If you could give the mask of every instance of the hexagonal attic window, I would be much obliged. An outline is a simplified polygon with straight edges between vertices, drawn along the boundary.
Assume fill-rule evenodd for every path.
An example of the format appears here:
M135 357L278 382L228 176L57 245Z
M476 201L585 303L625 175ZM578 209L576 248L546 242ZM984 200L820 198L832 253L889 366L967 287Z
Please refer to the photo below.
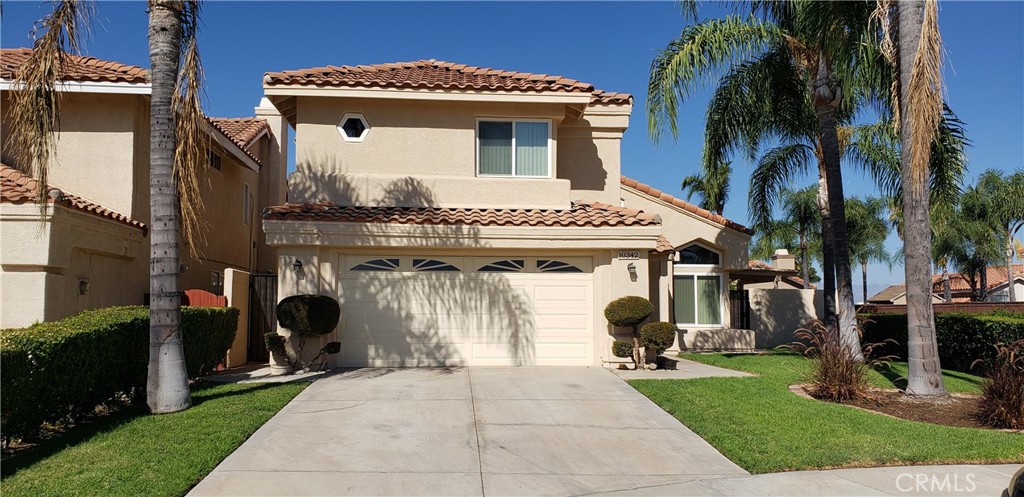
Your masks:
M345 114L338 125L338 129L346 141L353 142L360 142L364 140L368 133L370 128L364 117L360 114L353 114Z

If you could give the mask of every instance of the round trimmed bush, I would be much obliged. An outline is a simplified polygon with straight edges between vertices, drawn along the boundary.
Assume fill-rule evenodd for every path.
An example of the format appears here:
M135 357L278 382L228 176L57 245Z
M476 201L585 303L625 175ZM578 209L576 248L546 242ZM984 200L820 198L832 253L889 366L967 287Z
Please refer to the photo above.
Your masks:
M654 351L659 355L672 346L676 338L677 330L674 324L667 322L653 322L643 326L640 331L640 339L643 346Z
M616 357L625 358L632 358L633 354L633 344L630 342L622 340L615 340L612 345L612 352Z
M653 305L648 299L637 296L626 296L612 301L605 307L604 314L609 323L614 326L627 328L634 327L648 318L655 310Z
M339 322L340 316L340 307L337 301L331 297L319 295L294 295L284 299L277 305L277 318L280 325L285 328L300 335L324 335L333 331Z

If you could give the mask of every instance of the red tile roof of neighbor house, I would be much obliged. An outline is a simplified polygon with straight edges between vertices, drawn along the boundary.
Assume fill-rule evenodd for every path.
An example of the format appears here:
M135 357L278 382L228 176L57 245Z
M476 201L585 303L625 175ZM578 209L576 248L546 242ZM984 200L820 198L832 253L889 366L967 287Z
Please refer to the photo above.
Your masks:
M0 203L21 204L38 202L40 195L40 183L33 178L10 166L0 164ZM49 203L59 204L71 209L118 222L142 230L145 234L148 230L146 225L125 215L106 208L96 203L60 189L49 186L46 190Z
M727 219L722 216L677 198L649 185L645 184L624 176L620 176L620 183L641 193L654 198L664 201L691 213L725 227L747 234L752 234L751 230L744 226Z
M269 125L266 120L254 117L240 118L217 118L207 117L207 119L216 130L228 138L241 152L261 166L262 164L261 160L248 149L254 140L261 136L264 131L269 131Z
M63 67L63 72L59 78L63 81L85 82L89 81L127 83L149 83L148 71L141 67L102 60L93 57L68 54ZM16 48L14 49L0 49L0 78L9 79L14 79L18 68L31 57L32 49L28 48Z
M1005 263L1001 265L991 265L987 266L987 278L988 290L1006 283L1008 279ZM967 277L959 273L949 273L950 288L952 292L963 291L970 291L970 284ZM933 275L933 291L940 292L944 291L941 273ZM1014 277L1018 279L1024 278L1024 264L1013 264ZM980 285L980 274L976 283Z
M289 204L265 208L262 215L265 220L293 220L399 224L442 225L575 227L634 226L648 226L661 224L659 217L634 209L630 209L597 202L576 201L570 209L443 208L435 207L388 207L342 206L332 202Z
M350 66L330 66L266 73L264 79L267 84L316 86L327 87L342 86L349 87L442 89L541 92L591 93L591 104L631 104L632 98L629 94L605 92L595 89L593 85L561 76L521 72L479 67L430 59L405 62Z

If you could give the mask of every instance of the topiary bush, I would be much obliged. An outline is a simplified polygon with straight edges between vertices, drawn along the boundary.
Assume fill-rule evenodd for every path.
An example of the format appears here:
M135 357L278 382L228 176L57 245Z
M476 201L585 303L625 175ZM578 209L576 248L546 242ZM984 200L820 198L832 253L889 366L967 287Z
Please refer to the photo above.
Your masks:
M340 342L330 342L322 348L316 356L308 362L303 362L303 352L306 336L321 336L331 333L336 327L340 319L340 306L336 300L328 296L305 294L286 297L277 305L277 319L280 326L291 331L297 339L294 355L288 353L284 344L285 338L277 339L266 335L268 349L279 354L286 359L290 368L294 371L303 371L325 354L332 354L340 351Z
M667 322L655 322L644 325L640 330L640 336L641 344L646 348L654 351L656 356L660 356L666 350L674 344L677 334L677 330L674 324Z
M637 296L626 296L612 301L605 307L604 314L609 323L616 327L631 328L641 323L645 320L653 313L655 309L653 305L648 299Z
M133 306L90 310L58 321L38 323L26 328L0 330L0 437L6 443L13 439L34 436L43 424L72 419L101 405L118 399L145 395L149 349L149 311L147 307ZM190 378L196 378L211 371L222 362L234 338L237 326L238 310L231 308L184 307L182 311L182 337L187 371Z
M334 330L340 320L340 307L338 302L331 297L320 295L294 295L284 299L277 305L277 318L280 325L294 333L307 336L328 334Z
M623 340L614 340L612 344L612 354L617 357L624 358L628 358L632 357L633 353L633 345L631 342Z
M942 368L966 372L978 372L973 366L977 360L983 363L993 363L997 356L997 344L1008 344L1024 338L1024 319L1021 315L995 314L944 313L935 315L937 341ZM881 343L891 339L893 341L874 350L877 354L895 356L905 361L907 354L907 316L902 314L867 314L861 316L864 343Z
M633 337L632 352L632 357L635 369L642 369L643 359L640 352L640 339L638 329L638 325L648 318L655 310L654 306L648 299L637 296L626 296L609 302L604 311L605 317L612 326L631 328Z

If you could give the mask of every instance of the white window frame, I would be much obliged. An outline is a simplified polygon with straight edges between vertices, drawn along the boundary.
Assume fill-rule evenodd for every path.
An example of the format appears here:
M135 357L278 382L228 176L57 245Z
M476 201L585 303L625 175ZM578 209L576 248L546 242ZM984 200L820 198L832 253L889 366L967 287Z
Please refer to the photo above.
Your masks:
M528 178L549 179L553 177L554 173L553 140L554 125L551 119L508 118L492 117L477 117L475 126L476 146L475 151L476 173L477 177L506 178L512 177L519 178ZM547 175L516 175L516 122L542 122L548 124L548 133L547 146L548 152L547 171ZM485 174L480 172L480 136L479 127L481 122L507 122L512 123L512 160L511 158L512 169L511 174Z
M674 281L677 276L690 277L694 282L694 321L699 321L697 301L698 297L696 282L697 276L717 276L719 280L719 323L701 324L697 322L689 323L675 322L678 327L698 327L719 328L725 326L725 316L727 303L724 274L721 265L705 264L683 264L677 261L673 261L671 282L672 288L672 294L671 304L674 308L676 298ZM692 245L697 245L716 253L721 261L724 255L718 250L698 242L692 242L675 248L676 252ZM678 316L673 316L673 321L678 321Z
M346 142L355 143L360 143L364 141L370 130L370 126L362 113L345 113L336 125L336 128ZM356 137L349 137L343 128L344 123L350 119L357 119L362 122L364 129L360 136Z

